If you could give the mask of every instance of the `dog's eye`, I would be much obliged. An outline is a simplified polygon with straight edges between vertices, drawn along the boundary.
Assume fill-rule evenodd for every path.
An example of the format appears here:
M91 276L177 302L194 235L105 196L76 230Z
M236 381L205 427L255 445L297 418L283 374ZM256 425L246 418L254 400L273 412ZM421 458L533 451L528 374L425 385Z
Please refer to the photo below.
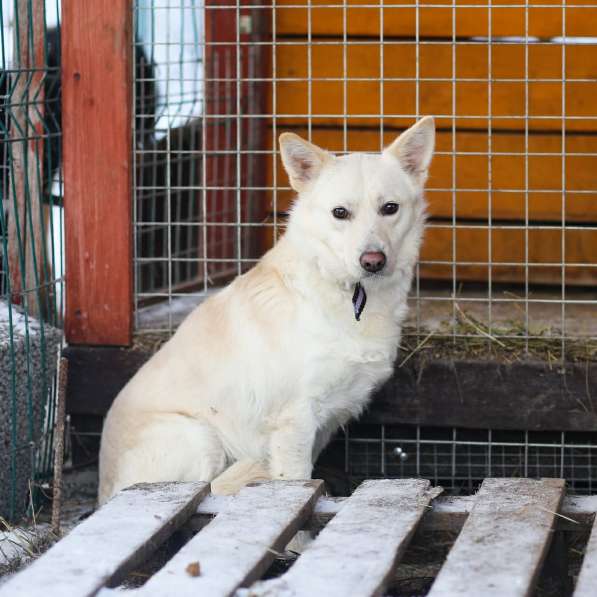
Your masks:
M397 203L391 202L387 202L389 203L386 203L382 206L380 211L381 215L387 216L395 214L399 211L399 206Z
M346 208L342 207L337 207L332 210L333 217L337 219L348 219L350 215L350 213Z

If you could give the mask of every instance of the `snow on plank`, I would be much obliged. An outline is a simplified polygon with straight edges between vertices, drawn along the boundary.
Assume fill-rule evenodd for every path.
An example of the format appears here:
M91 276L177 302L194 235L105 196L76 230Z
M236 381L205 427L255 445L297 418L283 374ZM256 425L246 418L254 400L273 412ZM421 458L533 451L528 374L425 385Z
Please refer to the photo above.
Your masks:
M547 479L537 480L521 479L486 479L479 490L475 504L427 597L525 597L531 594L539 570L549 545L556 515L563 497L565 482L559 479Z
M405 549L432 498L437 495L437 491L430 491L429 480L392 480L386 479L365 481L361 484L314 541L282 577L256 584L241 594L250 596L307 597L322 595L329 597L360 597L380 595L391 575L395 565Z
M323 481L272 481L244 487L213 520L182 548L162 569L146 582L136 594L166 597L182 597L190 595L207 595L215 597L232 595L239 586L247 584L260 577L273 561L276 552L281 551L310 516L317 500L323 491Z
M597 585L597 518L595 518L589 540L586 546L582 566L577 582L574 597L594 597Z
M201 482L188 483L167 483L139 484L122 491L95 513L84 521L31 565L16 575L0 589L0 597L83 597L95 595L107 582L114 583L143 560L194 513L200 500L209 492L209 484Z

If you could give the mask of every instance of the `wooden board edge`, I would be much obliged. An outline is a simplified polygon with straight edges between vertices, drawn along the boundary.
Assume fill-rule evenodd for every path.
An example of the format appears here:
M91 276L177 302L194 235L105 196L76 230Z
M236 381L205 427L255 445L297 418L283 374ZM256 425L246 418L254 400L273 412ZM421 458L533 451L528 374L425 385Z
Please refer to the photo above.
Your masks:
M173 516L155 533L149 538L145 544L134 552L125 560L121 564L104 585L108 588L112 588L118 586L128 573L143 562L162 544L177 530L183 526L193 515L202 499L209 494L210 488L209 483L205 483L186 504ZM127 491L133 488L129 488L122 491Z

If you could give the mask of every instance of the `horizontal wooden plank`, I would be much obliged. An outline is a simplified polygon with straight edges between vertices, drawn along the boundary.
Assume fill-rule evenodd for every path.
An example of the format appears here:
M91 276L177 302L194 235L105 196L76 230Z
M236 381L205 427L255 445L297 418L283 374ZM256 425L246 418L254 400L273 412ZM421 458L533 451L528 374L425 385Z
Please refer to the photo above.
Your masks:
M403 127L408 125L414 114L455 115L461 128L524 129L526 116L530 130L561 130L563 113L567 118L566 127L568 131L597 130L597 119L592 120L597 91L593 81L597 74L597 45L571 45L563 54L561 45L528 45L528 68L525 70L525 44L495 44L489 53L486 43L456 45L444 44L384 43L383 48L375 41L346 44L340 39L317 40L313 46L295 41L290 45L279 45L274 48L276 65L275 106L273 85L269 87L269 108L278 118L280 124L298 124L301 119L295 115L311 115L318 125L342 125L345 114L351 126L374 126L380 114L384 114L385 126ZM438 126L450 126L450 119L439 118ZM563 71L566 78L566 86L561 83Z
M597 431L597 413L586 391L586 387L597 387L597 364L568 364L564 367L555 367L546 362L530 361L501 362L497 361L460 361L422 358L419 362L415 355L405 367L396 368L393 376L374 395L370 406L361 419L363 423L456 427L472 429L543 430L572 431ZM479 391L479 380L483 380L483 391Z
M566 154L564 168L562 155L562 135L558 133L548 134L500 133L492 135L491 144L486 132L445 131L439 130L436 137L436 152L432 164L426 192L431 217L485 220L506 220L560 222L562 217L562 180L566 190L564 209L566 222L597 222L597 169L593 167L597 156L597 136L577 134L567 135L565 146ZM348 129L345 136L343 129L313 128L311 137L313 142L333 152L354 151L378 151L389 144L400 132L395 130L378 130ZM288 209L294 196L288 185L286 174L279 158L275 163L267 156L268 186L273 186L274 176L278 186L276 193L270 193L269 200L272 208L282 212ZM307 138L307 128L297 128L293 131ZM525 148L531 154L527 158Z
M593 525L589 540L585 548L585 553L573 597L594 597L597 585L597 520Z
M313 0L308 9L306 0L282 0L276 3L276 35L305 35L309 32L314 36L342 35L344 29L349 36L396 37L414 37L417 32L417 18L419 37L456 38L482 36L525 36L525 2L491 2L491 10L487 9L490 2L483 0L466 1L466 7L457 5L453 15L452 3L447 0L420 2L417 10L415 0L404 2L383 2L382 7L371 1L352 1L344 5L340 2L331 3L325 0ZM597 10L590 0L574 1L574 7L563 8L561 4L552 6L533 6L541 1L528 2L528 35L543 38L562 36L565 30L567 36L594 36L593 24L597 18ZM506 3L511 6L499 6Z
M486 228L462 227L454 230L447 224L433 224L426 232L421 252L419 272L422 278L433 279L451 279L455 276L459 280L488 280L508 282L522 282L526 280L531 284L572 284L592 286L597 282L597 269L594 265L597 252L597 236L593 228L569 229L563 234L560 228L538 229L497 228L490 231ZM528 254L529 267L524 266L525 254ZM559 265L562 261L568 264L564 269Z
M260 583L250 588L247 594L252 596L280 594L307 597L320 595L344 597L348 595L359 597L380 595L393 570L395 564L407 546L433 495L428 481L420 480L386 480L365 481L346 502L340 511L288 571L277 579Z
M596 45L568 45L562 53L562 44L528 44L512 42L506 44L494 43L489 53L487 42L479 41L453 45L445 42L428 42L417 44L408 40L375 40L349 39L345 42L342 37L313 39L311 44L299 39L276 45L272 50L275 54L277 84L284 78L312 79L329 78L351 79L358 78L372 78L383 79L384 85L393 78L428 79L458 77L457 85L467 79L481 79L495 84L501 79L520 79L521 85L528 78L529 88L530 114L538 112L534 95L533 79L556 79L559 85L564 71L567 83L575 79L591 79L597 76Z
M429 593L429 597L470 597L482 595L486 597L526 597L530 594L549 545L555 517L564 494L565 482L559 479L486 479L479 490L475 504L457 540L452 548Z
M199 502L209 491L209 484L201 482L189 483L174 483L140 484L121 492L90 517L78 525L65 537L38 559L2 586L0 593L1 597L62 597L69 595L80 597L93 596L104 584L114 583L148 556L195 512Z
M476 499L474 495L466 496L446 496L440 495L431 502L419 527L422 531L452 531L459 532L471 511ZM560 510L561 516L557 517L555 521L557 531L585 532L593 526L594 517L597 512L597 495L591 496L565 496ZM311 516L304 528L318 533L341 509L349 499L345 497L337 497L323 496L318 499ZM209 495L199 504L196 515L189 520L188 526L194 530L199 530L207 524L219 513L228 507L228 503L234 498L230 496Z
M323 481L275 481L245 487L212 522L193 538L156 574L138 591L139 595L153 595L180 597L203 594L212 597L229 596L240 586L258 579L272 562L276 551L282 550L310 516L316 501L323 491ZM189 566L196 565L196 574L189 572Z
M267 112L276 115L278 127L304 125L309 118L317 126L343 126L344 122L349 126L376 127L382 115L385 126L403 128L411 124L416 113L436 115L438 127L449 128L454 120L459 128L487 130L524 130L527 123L530 131L543 130L561 131L564 120L566 131L593 131L597 129L594 106L597 102L597 86L591 81L570 81L565 86L558 82L532 82L528 84L528 113L525 82L495 82L490 86L484 81L458 81L455 85L450 81L385 81L382 88L379 81L304 80L298 81L281 80L275 83L275 99L271 85Z
M546 362L521 361L505 364L496 361L474 360L449 360L419 361L416 355L401 367L396 367L394 374L386 384L376 392L372 404L361 420L371 423L404 424L490 429L585 431L597 431L597 415L587 396L586 387L597 387L597 364L569 364L563 369ZM94 360L97 364L90 374L81 378L81 393L76 405L76 413L104 414L124 384L137 370L139 365L136 359L105 358ZM112 371L119 372L114 374L120 385L105 386L102 382ZM74 372L81 361L70 361L69 375L81 375ZM104 351L109 349L79 347L71 350ZM484 392L478 391L478 379L486 380ZM152 355L144 351L139 358L147 359Z

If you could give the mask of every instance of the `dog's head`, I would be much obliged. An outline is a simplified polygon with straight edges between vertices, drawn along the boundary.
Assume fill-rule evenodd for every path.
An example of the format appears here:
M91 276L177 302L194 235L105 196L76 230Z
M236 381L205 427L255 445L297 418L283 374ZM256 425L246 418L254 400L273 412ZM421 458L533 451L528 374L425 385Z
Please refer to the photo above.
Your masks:
M285 133L280 136L281 156L292 186L299 194L291 211L288 233L294 236L327 275L342 283L350 284L371 277L390 277L398 270L412 267L417 259L423 232L425 216L423 189L434 148L434 119L427 116L403 133L379 155L355 153L340 157L335 156L291 133Z

